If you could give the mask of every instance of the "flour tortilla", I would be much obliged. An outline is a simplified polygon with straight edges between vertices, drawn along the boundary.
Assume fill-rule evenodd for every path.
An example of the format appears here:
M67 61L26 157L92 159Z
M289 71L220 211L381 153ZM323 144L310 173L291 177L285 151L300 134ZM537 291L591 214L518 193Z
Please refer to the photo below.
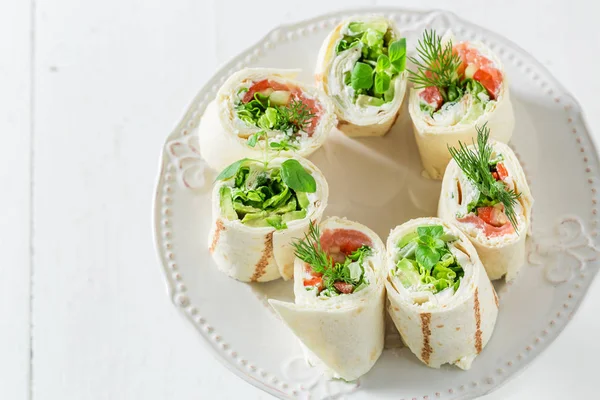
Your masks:
M423 89L411 88L409 98L409 111L413 124L414 133L425 172L431 179L442 179L447 165L451 158L447 146L458 147L459 142L470 144L477 138L476 126L480 127L486 124L490 129L492 138L504 143L508 143L514 130L514 114L509 92L508 81L501 62L497 56L483 44L478 42L470 42L471 46L479 50L481 54L492 60L497 68L502 72L503 82L495 104L478 118L470 123L464 124L459 123L451 126L433 125L430 117L420 109L420 99L419 94ZM451 37L451 32L446 34L445 38Z
M436 218L418 218L392 229L387 241L387 259L388 263L386 285L389 302L388 311L404 342L421 361L430 367L437 368L446 363L453 364L463 369L469 369L473 361L489 341L494 329L498 312L498 302L496 294L474 248L467 238L454 226ZM399 279L390 273L398 261L398 242L405 235L416 231L417 227L426 225L443 225L445 233L456 235L459 239L449 245L451 251L458 259L465 272L457 292L450 296L431 296L428 302L417 304L413 301L413 296L421 302L427 297L404 288Z
M208 240L209 249L218 268L231 277L241 281L250 282L265 282L280 278L289 279L293 277L294 251L291 245L293 239L301 237L308 231L310 221L320 221L327 204L329 191L327 181L319 169L309 161L296 157L302 166L313 176L317 184L317 192L307 194L311 202L305 218L291 221L287 223L287 229L277 230L272 227L253 227L245 225L239 220L229 220L224 217L220 205L220 187L227 185L233 185L233 180L215 182L212 194L212 209L213 219L211 231ZM276 158L269 163L270 166L280 166L287 158Z
M390 129L397 117L405 95L407 80L407 71L402 72L394 81L395 93L393 101L378 107L369 107L371 113L366 113L364 108L354 105L346 92L336 98L336 88L343 88L344 72L344 62L354 64L360 55L360 48L348 49L336 56L335 49L339 41L343 36L343 31L350 22L361 21L365 22L381 20L385 20L395 33L396 38L402 37L394 22L379 16L372 15L370 16L357 16L349 18L337 25L324 41L319 52L315 72L315 76L318 87L324 91L332 100L339 120L338 127L342 132L351 137L370 136L384 136Z
M490 144L494 150L495 154L502 154L504 160L502 161L509 175L506 181L509 187L521 195L515 208L517 223L516 233L490 238L486 237L483 231L473 224L457 221L457 214L464 216L467 212L467 204L479 196L479 192L476 188L466 177L454 160L450 162L444 176L438 208L438 217L456 225L471 241L475 247L490 279L495 280L505 276L507 281L514 278L525 261L525 255L526 237L530 229L531 221L531 212L534 201L522 168L516 156L509 146L496 141L490 140ZM459 186L461 195L457 194ZM458 204L461 199L463 204Z
M294 287L295 303L288 303L272 299L268 301L282 319L302 343L308 362L321 368L330 377L342 378L348 381L355 380L370 370L382 353L384 342L384 279L385 249L382 241L373 231L358 223L335 217L331 217L321 223L321 231L340 228L358 230L371 238L373 253L363 261L369 285L360 292L328 298L317 297L308 293L304 287L302 278L305 263L297 258L295 262Z
M237 160L244 158L262 159L264 152L264 141L260 140L254 148L247 145L247 138L262 129L255 126L249 126L237 117L235 106L238 99L238 92L241 88L251 86L251 82L256 82L266 79L300 88L307 97L315 99L321 104L322 110L319 121L312 136L303 135L298 142L299 150L282 152L281 155L307 157L315 151L323 144L329 133L335 126L337 122L331 101L319 90L294 79L298 72L297 70L265 68L246 68L235 73L227 79L217 94L216 99L208 105L199 125L198 131L201 155L211 168L219 171ZM280 131L267 130L268 136L282 135Z

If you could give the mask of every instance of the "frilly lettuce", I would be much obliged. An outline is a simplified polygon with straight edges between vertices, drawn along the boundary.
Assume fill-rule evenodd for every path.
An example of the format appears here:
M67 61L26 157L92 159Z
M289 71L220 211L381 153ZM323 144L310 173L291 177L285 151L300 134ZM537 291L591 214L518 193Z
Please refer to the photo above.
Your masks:
M394 274L405 288L411 288L416 291L421 291L425 290L437 293L451 286L456 291L460 284L460 280L464 275L464 271L448 248L448 243L458 239L450 234L445 234L442 225L418 227L416 231L406 235L398 242L399 252L399 257Z

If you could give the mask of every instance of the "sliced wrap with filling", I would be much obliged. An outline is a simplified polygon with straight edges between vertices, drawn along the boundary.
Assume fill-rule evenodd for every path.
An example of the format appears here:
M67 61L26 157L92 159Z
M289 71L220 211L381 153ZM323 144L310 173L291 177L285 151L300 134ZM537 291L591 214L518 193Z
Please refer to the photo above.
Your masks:
M295 303L289 303L271 299L270 303L281 318L302 343L308 363L321 367L329 376L352 381L369 371L381 354L384 343L384 282L385 248L380 238L372 231L361 224L335 217L322 221L318 230L313 229L303 241L304 245L296 249L297 257L294 264L294 285ZM311 253L315 249L318 256L304 256ZM312 265L304 260L310 258Z
M213 258L219 269L235 279L242 281L264 282L280 278L289 279L293 276L294 250L291 244L293 238L301 237L308 229L310 221L320 221L328 200L328 184L320 170L309 161L301 158L275 158L269 162L266 168L263 162L243 159L224 170L226 179L217 180L212 191L212 207L213 221L208 240L208 245ZM297 178L300 168L313 179L314 185L305 192L298 190L297 181L287 179L292 175Z
M438 368L444 363L454 364L463 369L469 369L472 362L488 342L493 332L498 312L498 301L493 287L473 246L463 233L454 226L436 218L418 218L392 229L387 241L387 274L386 285L389 302L388 310L404 342L421 361L431 367Z
M523 170L513 151L507 145L490 139L491 157L489 163L489 172L495 181L514 191L518 197L514 205L515 226L512 225L505 213L505 206L495 198L489 198L483 194L475 183L469 179L454 160L450 161L443 180L437 216L456 225L471 241L475 247L490 279L494 280L506 276L507 281L513 279L525 261L525 253L526 237L530 228L531 210L534 202ZM474 144L468 147L475 152L477 148Z
M331 101L319 90L299 82L294 79L298 71L282 69L262 68L246 68L235 73L227 79L218 92L215 100L209 104L199 125L200 154L213 169L220 170L240 158L260 158L265 146L265 138L261 133L268 135L270 151L278 151L287 156L295 155L307 157L322 145L330 131L337 124Z
M443 46L452 45L452 53L459 58L460 62L451 85L444 87L429 86L423 87L417 84L410 90L409 111L413 124L414 132L424 170L431 179L441 179L447 165L451 158L447 150L447 146L457 146L459 142L469 143L478 135L474 126L487 124L491 130L494 139L506 143L510 140L514 127L514 117L507 80L501 61L489 48L479 42L456 41L450 31L441 40Z
M323 43L319 53L315 73L317 84L333 101L339 121L338 128L349 136L381 136L387 133L396 119L403 100L406 88L406 42L392 21L379 16L354 16L340 23L328 36Z

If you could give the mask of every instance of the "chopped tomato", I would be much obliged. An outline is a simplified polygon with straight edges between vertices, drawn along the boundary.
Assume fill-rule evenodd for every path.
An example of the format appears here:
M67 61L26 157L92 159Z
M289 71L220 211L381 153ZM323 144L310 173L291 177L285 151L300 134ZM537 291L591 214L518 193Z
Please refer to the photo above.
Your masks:
M308 279L304 279L304 286L307 286L316 287L320 290L322 286L322 277L318 276L313 276L312 278Z
M274 90L289 90L288 86L282 84L275 81L265 79L254 83L248 90L245 94L242 100L244 103L248 103L254 98L254 94L258 92L262 92L265 90L270 88Z
M349 283L342 282L340 281L341 282L336 282L333 284L335 288L339 291L344 294L347 294L352 293L352 292L354 289L353 285Z
M481 207L477 208L477 215L486 223L496 227L500 227L504 225L509 222L503 210L497 206L495 207Z
M501 208L497 207L478 207L477 210L477 215L486 223L496 227L500 227L504 225L509 222L506 216Z
M499 179L496 180L503 180L508 177L508 172L503 164L504 163L497 163L496 168L497 174Z
M502 74L498 69L493 66L493 62L489 59L481 54L477 49L471 48L467 42L461 42L453 47L453 53L458 54L461 59L461 64L458 69L458 73L461 78L464 74L467 67L473 65L475 66L475 72L473 76L473 79L481 83L488 92L491 99L496 99L498 92L503 80Z
M477 216L481 219L486 223L491 225L492 215L494 211L494 207L479 207L481 208L477 208Z
M498 172L494 172L496 171L492 172L492 174L493 178L497 181L501 179L500 178Z
M502 82L502 78L500 72L496 69L492 67L488 67L486 68L481 68L476 71L473 76L473 79L481 83L488 92L491 99L496 99L500 86Z
M425 88L424 90L420 92L419 96L427 103L433 107L436 111L442 106L443 102L443 98L438 88L434 86L430 86Z

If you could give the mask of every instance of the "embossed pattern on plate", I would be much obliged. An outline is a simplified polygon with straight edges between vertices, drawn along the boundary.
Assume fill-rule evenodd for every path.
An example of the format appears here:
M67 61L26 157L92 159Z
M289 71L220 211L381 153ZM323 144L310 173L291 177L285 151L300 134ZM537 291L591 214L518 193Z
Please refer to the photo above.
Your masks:
M426 368L406 348L387 349L372 371L356 382L328 381L302 361L300 348L292 335L266 305L266 297L292 300L291 283L281 281L250 285L234 281L217 271L208 253L207 238L210 220L210 187L215 175L199 157L196 127L207 105L230 74L246 66L302 68L301 79L309 83L321 40L341 19L358 12L335 13L276 29L255 45L222 67L200 91L180 123L167 139L162 154L154 204L155 241L173 302L196 328L219 359L235 373L252 384L280 398L321 399L327 398L468 399L489 392L506 381L548 346L570 320L598 269L597 195L599 166L595 148L586 129L578 104L542 66L519 47L503 38L446 12L419 12L396 9L364 9L359 12L377 12L395 20L407 38L410 52L424 28L452 29L458 38L483 41L501 56L508 74L515 109L516 125L512 143L527 173L536 202L527 263L515 281L509 284L497 283L501 310L494 336L468 372L447 366L437 370ZM435 215L441 183L421 178L421 166L405 104L392 131L386 137L352 140L335 131L323 147L310 158L328 177L331 201L325 215L342 215L370 226L385 239L391 228L413 217ZM389 343L397 339L391 332L386 339Z

